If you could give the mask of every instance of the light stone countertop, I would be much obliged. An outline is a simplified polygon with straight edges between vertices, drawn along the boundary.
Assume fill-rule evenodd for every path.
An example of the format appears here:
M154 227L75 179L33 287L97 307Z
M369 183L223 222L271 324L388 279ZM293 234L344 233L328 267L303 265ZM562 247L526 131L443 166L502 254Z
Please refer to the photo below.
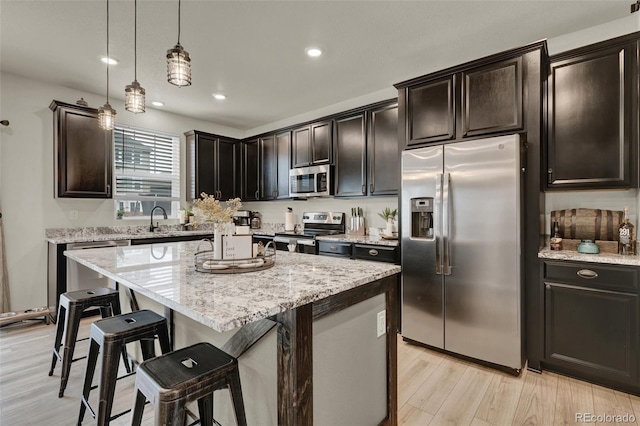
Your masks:
M603 253L597 254L585 254L574 251L565 250L557 251L552 251L549 247L545 247L538 252L538 257L544 259L549 259L573 261L607 264L611 264L635 266L640 266L640 256L636 255L628 256L624 255Z
M396 247L400 244L398 240L392 240L384 239L379 236L372 236L368 235L362 236L356 236L345 234L340 234L336 235L317 236L316 239L320 241L346 242L353 243L386 246Z
M159 232L149 232L149 225L127 226L93 227L75 228L49 228L45 230L45 240L50 243L57 244L65 244L86 242L128 240L158 238L213 235L212 225L204 224L195 229L183 230L181 225L161 225ZM273 236L275 233L274 226L267 224L264 228L251 230L251 234L262 235L269 235Z
M255 272L235 274L210 274L195 271L194 256L200 241L154 244L64 251L66 256L108 277L133 290L217 331L222 332L316 301L400 272L400 266L387 263L277 251L275 265L271 268Z

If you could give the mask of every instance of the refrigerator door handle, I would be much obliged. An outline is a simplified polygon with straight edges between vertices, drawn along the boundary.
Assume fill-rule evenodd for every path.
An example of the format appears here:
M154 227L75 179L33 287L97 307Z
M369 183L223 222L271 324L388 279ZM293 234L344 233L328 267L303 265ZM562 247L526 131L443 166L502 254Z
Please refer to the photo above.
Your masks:
M439 172L436 176L436 185L434 201L434 228L435 248L436 264L435 273L440 276L442 273L442 239L441 229L438 218L441 217L442 207L442 186L443 174Z
M450 173L444 173L443 178L442 207L442 218L443 222L442 226L443 238L443 275L451 275L451 246L450 242L451 234L451 212L450 181Z

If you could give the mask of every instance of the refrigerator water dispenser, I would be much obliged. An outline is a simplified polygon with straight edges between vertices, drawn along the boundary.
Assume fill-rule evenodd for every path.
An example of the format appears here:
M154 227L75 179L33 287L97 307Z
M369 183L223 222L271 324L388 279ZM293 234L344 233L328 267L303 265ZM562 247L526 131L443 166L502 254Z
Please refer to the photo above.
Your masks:
M423 198L411 198L411 238L417 238L430 239L434 237L433 224L433 209L434 201L432 197L427 197Z

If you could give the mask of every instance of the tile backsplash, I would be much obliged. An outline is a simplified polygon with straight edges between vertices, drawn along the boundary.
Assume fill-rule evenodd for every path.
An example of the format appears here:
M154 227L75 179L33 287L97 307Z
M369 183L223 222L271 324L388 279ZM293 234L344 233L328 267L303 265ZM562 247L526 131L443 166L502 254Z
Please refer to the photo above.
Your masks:
M581 191L551 192L545 193L545 233L549 234L551 225L550 222L550 211L575 208L605 209L610 210L623 210L624 206L629 206L629 213L631 222L635 227L639 226L637 220L640 209L639 204L640 200L638 189L631 189L629 190L615 190Z
M294 215L294 223L301 223L303 212L325 211L340 212L346 213L347 223L348 225L352 207L361 207L364 212L364 216L366 220L366 227L385 228L385 221L377 215L386 207L393 209L398 208L398 197L386 196L384 197L340 198L313 198L305 201L295 200L270 201L260 202L249 202L243 203L243 209L261 212L262 221L269 223L284 223L286 207L292 207Z

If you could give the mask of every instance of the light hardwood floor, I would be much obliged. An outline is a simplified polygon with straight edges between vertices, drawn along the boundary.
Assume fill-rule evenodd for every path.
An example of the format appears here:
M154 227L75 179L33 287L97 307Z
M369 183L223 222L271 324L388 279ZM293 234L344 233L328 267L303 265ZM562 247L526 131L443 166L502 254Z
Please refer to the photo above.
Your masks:
M576 424L575 413L590 413L596 415L615 415L634 414L637 426L640 418L640 397L634 396L547 372L540 374L524 371L519 378L404 342L398 338L399 417L401 425L545 425ZM51 351L55 330L53 325L36 324L27 326L13 326L0 329L0 425L74 425L77 418L80 391L84 373L84 359L73 364L68 387L63 398L58 398L60 364L51 378L47 376L51 360ZM133 376L118 382L114 413L130 408L133 398ZM130 415L126 414L112 422L113 426L130 424ZM76 357L86 354L87 344L86 340L78 343ZM145 411L144 425L152 425L152 410L149 406ZM79 334L88 336L90 320L84 319ZM94 424L87 414L84 424Z

